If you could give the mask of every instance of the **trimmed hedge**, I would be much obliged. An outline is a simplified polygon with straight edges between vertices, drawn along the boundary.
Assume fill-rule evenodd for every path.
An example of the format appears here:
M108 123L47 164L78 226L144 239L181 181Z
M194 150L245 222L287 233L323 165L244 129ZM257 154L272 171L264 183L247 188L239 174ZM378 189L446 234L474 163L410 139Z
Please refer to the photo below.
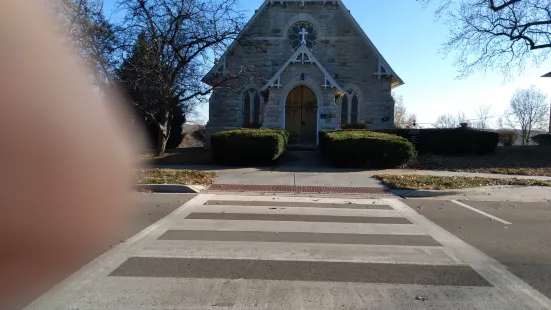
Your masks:
M289 133L285 130L263 129L238 129L233 130L218 132L212 135L211 139L211 143L214 160L219 164L228 165L270 165L277 161L284 153L289 139Z
M389 134L358 130L346 130L344 131L324 131L320 132L320 147L323 154L337 167L383 168L393 168L404 164L415 156L416 152L411 142L404 138Z
M418 129L417 142L415 146L419 154L463 155L483 155L494 152L499 142L499 134L495 132L484 131L467 128L455 128L453 129ZM392 134L403 137L407 139L411 139L410 135L411 129L391 129L387 130L375 130L381 132Z
M369 125L367 124L360 123L356 124L342 124L341 127L342 130L356 130L360 129L364 130L369 129Z
M532 140L533 141L539 145L551 145L551 133L549 134L541 134L534 136L531 138Z

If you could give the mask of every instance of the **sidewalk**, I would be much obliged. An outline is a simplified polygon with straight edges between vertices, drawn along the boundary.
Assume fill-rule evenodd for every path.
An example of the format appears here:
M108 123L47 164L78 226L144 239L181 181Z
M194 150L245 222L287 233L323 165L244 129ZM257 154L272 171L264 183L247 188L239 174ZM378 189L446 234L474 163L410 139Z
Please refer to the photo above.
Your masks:
M353 187L357 186L362 187L379 186L379 182L371 177L381 174L406 175L414 174L421 175L471 177L481 177L501 179L505 179L514 178L551 181L551 177L540 176L506 175L498 174L440 171L419 170L407 169L390 169L378 170L344 169L320 167L276 167L254 168L241 168L217 166L211 166L185 165L183 166L156 166L155 168L198 170L212 171L217 173L216 184L231 184L272 185L319 186L346 186Z

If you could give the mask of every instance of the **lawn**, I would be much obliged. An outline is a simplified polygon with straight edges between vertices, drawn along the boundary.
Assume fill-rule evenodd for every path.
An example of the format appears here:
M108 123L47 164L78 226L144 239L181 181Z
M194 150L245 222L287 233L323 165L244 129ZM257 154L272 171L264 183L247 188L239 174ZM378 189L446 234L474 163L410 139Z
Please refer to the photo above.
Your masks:
M525 147L517 146L511 147L498 147L494 154L483 156L467 156L463 157L428 155L422 155L412 162L407 165L407 168L423 170L438 170L468 172L476 172L513 175L544 176L551 176L551 147L539 146L529 146Z
M137 184L171 184L194 185L199 185L208 186L212 184L216 173L201 171L182 170L162 169L145 169L138 171L135 175Z
M377 175L374 177L380 180L391 189L431 190L461 189L488 186L506 185L529 186L551 186L551 181L544 181L520 179L515 178L499 179L476 177L448 177L421 175Z

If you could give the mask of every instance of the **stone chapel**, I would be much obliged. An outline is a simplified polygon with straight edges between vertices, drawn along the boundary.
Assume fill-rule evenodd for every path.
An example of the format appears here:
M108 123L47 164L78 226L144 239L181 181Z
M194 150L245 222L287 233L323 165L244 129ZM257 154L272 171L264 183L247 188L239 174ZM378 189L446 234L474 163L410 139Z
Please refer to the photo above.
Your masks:
M391 95L391 89L405 84L385 60L341 0L265 0L244 28L240 34L256 48L247 48L234 42L206 76L203 81L212 85L208 77L216 73L243 71L243 68L252 68L251 72L242 74L248 78L238 88L228 87L215 88L209 101L209 118L206 128L207 142L214 132L238 128L282 128L291 131L290 144L317 146L319 130L334 130L350 124L360 125L365 124L374 129L394 128L394 101Z

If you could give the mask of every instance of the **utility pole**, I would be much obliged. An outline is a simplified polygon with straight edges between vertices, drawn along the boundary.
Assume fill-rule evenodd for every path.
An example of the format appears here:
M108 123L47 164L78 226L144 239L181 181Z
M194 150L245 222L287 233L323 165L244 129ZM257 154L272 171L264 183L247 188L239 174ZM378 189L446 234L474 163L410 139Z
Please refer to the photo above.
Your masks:
M549 125L549 132L551 135L551 107L550 105L550 110ZM543 77L550 77L551 79L551 72L548 73L542 76Z

